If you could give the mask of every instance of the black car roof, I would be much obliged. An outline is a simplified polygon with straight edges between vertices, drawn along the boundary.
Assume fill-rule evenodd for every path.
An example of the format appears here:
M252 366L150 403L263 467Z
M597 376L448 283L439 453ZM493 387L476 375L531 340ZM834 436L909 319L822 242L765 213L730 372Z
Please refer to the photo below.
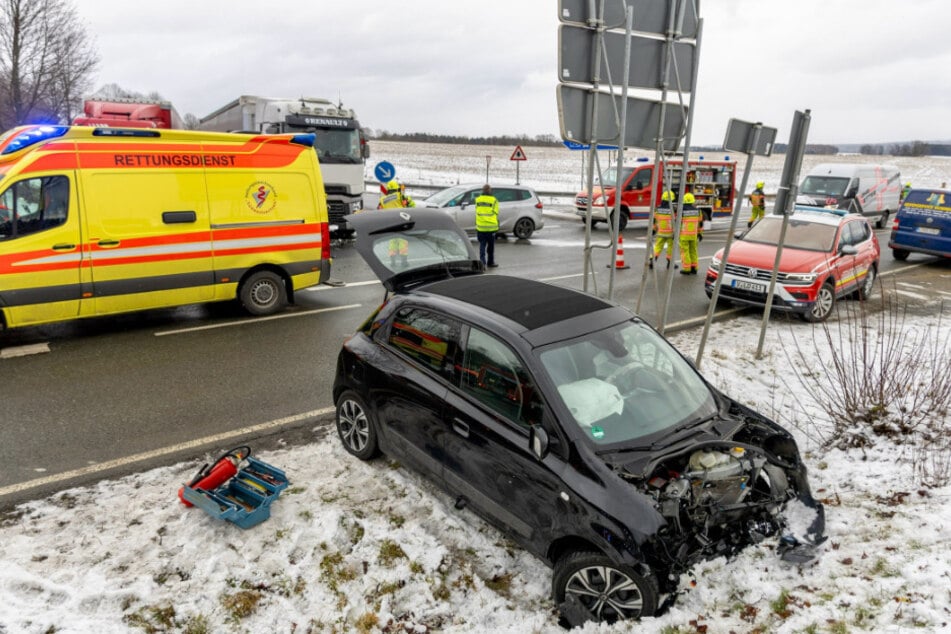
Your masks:
M534 280L498 275L477 275L439 281L425 286L424 291L431 294L438 295L477 306L505 317L529 330L609 308L614 305L592 295Z

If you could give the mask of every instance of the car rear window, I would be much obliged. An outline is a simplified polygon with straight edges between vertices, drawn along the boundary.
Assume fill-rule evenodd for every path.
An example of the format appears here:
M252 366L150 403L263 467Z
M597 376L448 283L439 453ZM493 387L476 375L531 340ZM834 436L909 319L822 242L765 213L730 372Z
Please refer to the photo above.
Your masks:
M911 190L903 202L905 207L922 208L933 209L946 212L951 212L951 193L939 191L921 190Z

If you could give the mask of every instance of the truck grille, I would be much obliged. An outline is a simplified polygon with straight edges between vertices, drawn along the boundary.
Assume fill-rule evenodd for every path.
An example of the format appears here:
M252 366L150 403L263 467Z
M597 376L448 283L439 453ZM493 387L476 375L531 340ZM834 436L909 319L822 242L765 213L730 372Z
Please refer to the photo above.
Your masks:
M327 201L328 209L328 215L331 222L340 221L343 217L349 213L349 208L347 203L342 201Z

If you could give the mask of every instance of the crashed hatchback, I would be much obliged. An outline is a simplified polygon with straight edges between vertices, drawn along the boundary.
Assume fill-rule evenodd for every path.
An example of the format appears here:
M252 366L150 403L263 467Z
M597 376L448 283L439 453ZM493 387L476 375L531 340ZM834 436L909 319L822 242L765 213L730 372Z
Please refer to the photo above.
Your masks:
M470 508L553 567L552 597L569 624L595 620L610 622L655 614L675 598L680 576L700 560L734 553L745 546L770 538L785 559L808 561L823 538L823 507L812 497L796 442L784 428L718 391L661 335L626 309L584 293L523 278L485 274L468 240L447 216L435 210L353 214L358 250L387 288L386 300L342 346L333 390L338 435L347 451L363 460L382 453L430 477L453 496L457 509Z

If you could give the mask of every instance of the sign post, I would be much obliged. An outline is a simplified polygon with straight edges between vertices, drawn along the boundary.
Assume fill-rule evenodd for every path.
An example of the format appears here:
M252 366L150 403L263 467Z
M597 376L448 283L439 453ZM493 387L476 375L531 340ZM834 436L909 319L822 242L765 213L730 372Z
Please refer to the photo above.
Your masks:
M510 158L510 160L516 162L516 185L520 184L519 170L520 162L522 161L526 161L527 157L524 152L521 146L517 145Z
M491 158L490 154L485 156L486 162L486 176L485 181L487 185L489 182L489 169Z

